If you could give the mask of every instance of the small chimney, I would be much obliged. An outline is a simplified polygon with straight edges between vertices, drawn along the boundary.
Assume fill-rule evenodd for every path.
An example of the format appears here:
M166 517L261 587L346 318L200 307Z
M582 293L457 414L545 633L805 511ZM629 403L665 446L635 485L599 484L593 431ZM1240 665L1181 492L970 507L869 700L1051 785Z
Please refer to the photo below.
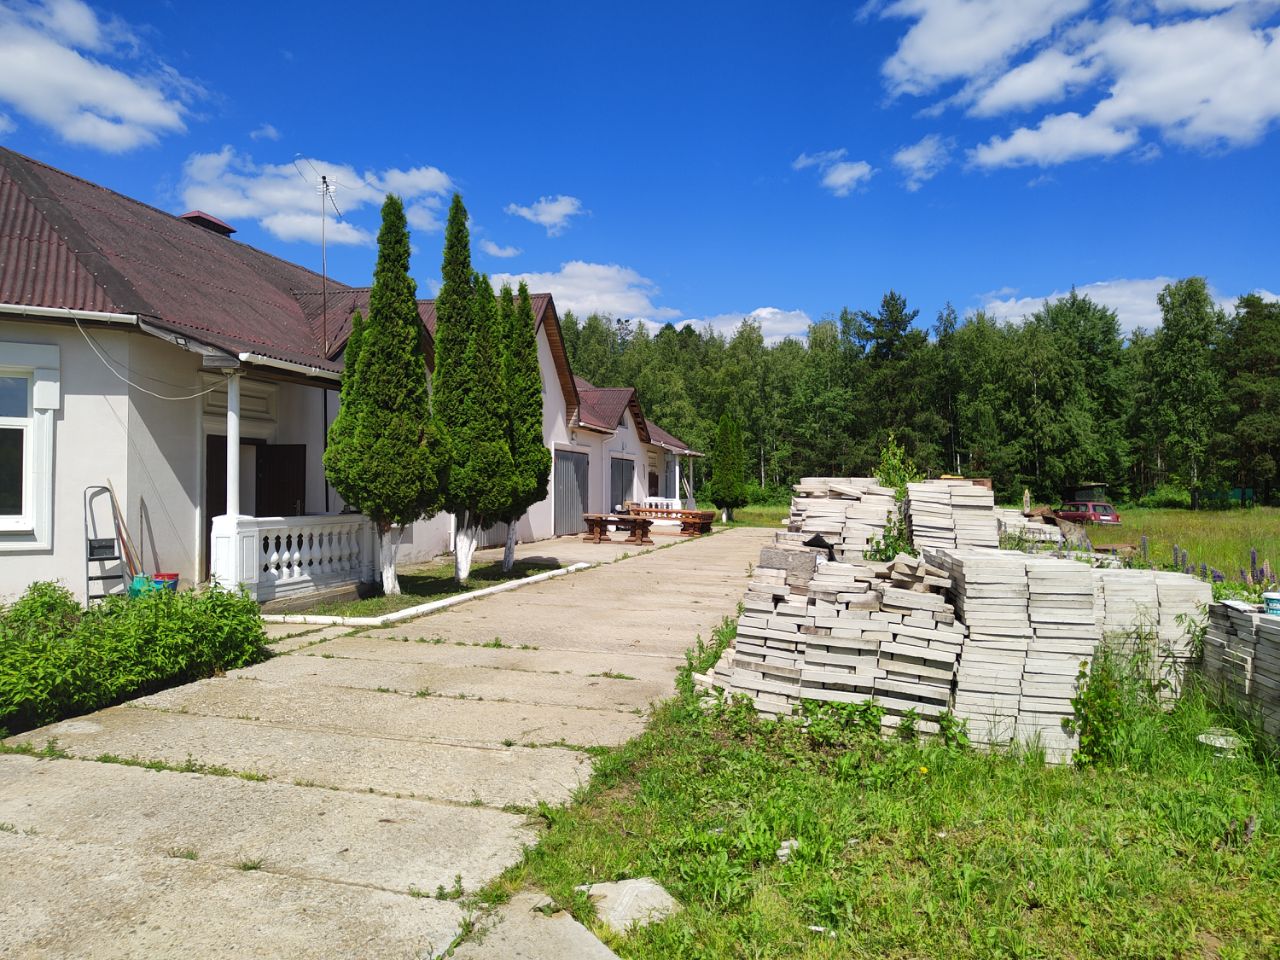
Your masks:
M194 210L184 214L179 217L222 236L228 236L237 231L232 226L211 215L199 210Z

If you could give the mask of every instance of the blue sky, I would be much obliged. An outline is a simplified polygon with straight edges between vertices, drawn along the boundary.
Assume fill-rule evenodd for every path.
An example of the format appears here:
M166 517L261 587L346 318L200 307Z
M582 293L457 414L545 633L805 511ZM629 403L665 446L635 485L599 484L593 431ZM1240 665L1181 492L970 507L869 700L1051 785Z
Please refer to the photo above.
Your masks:
M366 285L372 274L378 203L388 188L407 197L415 247L414 272L423 296L435 289L448 193L460 189L471 214L475 263L487 273L526 276L565 308L661 321L708 321L725 330L754 312L770 337L803 332L807 322L849 307L875 309L884 290L897 288L929 322L944 303L1016 317L1074 284L1117 309L1126 328L1159 320L1154 294L1167 279L1201 273L1225 301L1250 290L1280 291L1280 0L856 0L844 3L524 3L331 5L0 0L0 142L174 213L198 207L235 225L237 238L308 266L320 267L318 171L337 184L327 226L329 270L340 281Z

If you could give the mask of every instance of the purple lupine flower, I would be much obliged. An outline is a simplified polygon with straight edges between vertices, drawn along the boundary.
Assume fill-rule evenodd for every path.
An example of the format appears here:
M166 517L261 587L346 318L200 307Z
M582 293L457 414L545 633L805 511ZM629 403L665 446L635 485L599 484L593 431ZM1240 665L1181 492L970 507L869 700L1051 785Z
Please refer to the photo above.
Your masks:
M1225 575L1219 570L1215 568L1211 569L1212 578L1214 583L1223 583L1226 579Z
M1200 577L1205 580L1209 579L1208 569L1206 563L1202 562L1200 568Z
M1250 571L1254 580L1258 580L1258 555L1256 547L1253 547L1250 552Z

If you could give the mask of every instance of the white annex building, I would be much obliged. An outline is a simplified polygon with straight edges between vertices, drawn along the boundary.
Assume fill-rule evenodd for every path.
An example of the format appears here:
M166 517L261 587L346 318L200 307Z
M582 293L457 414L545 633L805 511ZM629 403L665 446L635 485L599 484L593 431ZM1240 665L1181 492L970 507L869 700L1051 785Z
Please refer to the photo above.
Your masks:
M325 479L321 458L328 429L336 414L343 350L354 310L367 311L369 291L328 281L326 294L319 275L232 239L233 228L198 210L179 218L0 147L0 601L11 598L37 580L59 580L82 597L114 582L86 582L109 565L90 562L93 540L115 537L115 509L147 572L177 574L186 585L212 578L245 584L263 602L373 578L378 558L369 520L349 511ZM522 542L581 532L583 512L602 512L631 499L688 499L680 460L699 454L646 419L633 389L594 387L571 372L552 295L533 295L542 380L544 439L554 458L549 496L520 519L517 535ZM428 559L451 550L452 517L441 515L406 529L398 554L401 563ZM419 301L429 364L433 362L434 304ZM494 529L481 543L504 541L506 530Z

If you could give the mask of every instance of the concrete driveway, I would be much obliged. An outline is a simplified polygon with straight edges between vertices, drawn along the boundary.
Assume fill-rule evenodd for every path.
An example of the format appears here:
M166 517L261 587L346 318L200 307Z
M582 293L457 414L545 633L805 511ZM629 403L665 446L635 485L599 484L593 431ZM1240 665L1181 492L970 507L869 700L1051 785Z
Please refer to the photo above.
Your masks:
M642 730L648 705L669 695L686 647L734 611L768 531L737 529L620 560L592 570L468 603L417 620L357 635L335 627L284 637L298 628L273 628L278 656L258 666L174 689L9 739L43 748L53 739L64 758L0 757L0 957L409 958L438 956L455 940L464 919L455 891L477 889L515 861L538 836L526 816L541 801L559 805L591 774L590 746L621 744ZM523 548L525 555L554 555L563 562L619 556L622 548L563 540Z

